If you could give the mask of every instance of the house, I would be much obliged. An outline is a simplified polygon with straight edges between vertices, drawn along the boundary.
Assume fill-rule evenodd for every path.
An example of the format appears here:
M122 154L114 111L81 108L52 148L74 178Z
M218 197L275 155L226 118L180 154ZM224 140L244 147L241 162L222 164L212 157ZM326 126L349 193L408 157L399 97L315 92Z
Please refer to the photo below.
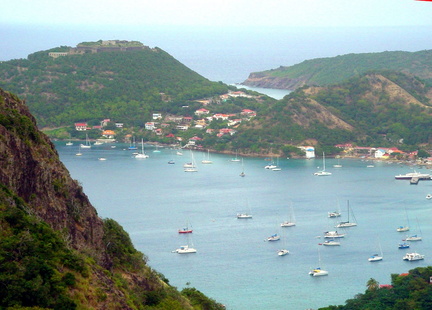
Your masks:
M105 130L102 132L102 136L106 137L106 138L110 139L114 138L115 134L116 133L112 130Z
M183 122L190 123L192 122L193 118L189 116L185 116L184 118L183 116Z
M235 130L228 128L223 128L219 130L219 134L225 135L226 134L234 135L236 132Z
M75 123L75 129L78 131L86 131L87 129L87 123Z
M213 134L215 130L210 128L209 127L206 131L207 134Z
M224 114L219 113L214 115L213 114L213 119L220 120L228 120L229 116L230 115Z
M145 129L148 130L153 130L157 127L155 127L155 123L153 122L148 122L146 123L145 124Z
M244 116L253 117L257 116L256 115L256 111L255 111L248 109L243 109L241 113L240 114Z
M195 123L195 127L198 128L202 128L206 127L207 123L206 123L205 119L200 119L202 120L197 120Z
M156 135L160 136L164 133L163 132L161 128L158 128L153 131L157 134Z
M123 128L124 124L122 123L115 123L115 127L118 128Z
M195 111L195 115L199 116L207 114L209 114L210 111L206 109L202 108L200 109L199 109Z
M152 117L153 120L162 119L162 114L160 113L154 113L153 112Z
M189 127L188 125L180 125L176 126L176 128L177 130L186 131L190 128Z

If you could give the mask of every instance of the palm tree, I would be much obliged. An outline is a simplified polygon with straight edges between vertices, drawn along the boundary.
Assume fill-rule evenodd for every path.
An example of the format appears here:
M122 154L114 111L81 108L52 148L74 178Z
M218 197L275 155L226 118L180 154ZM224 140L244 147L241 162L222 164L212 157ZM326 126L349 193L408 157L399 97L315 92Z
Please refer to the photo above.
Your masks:
M374 291L378 289L379 287L379 282L376 280L372 278L370 278L367 282L366 287L367 285L367 290L372 291Z

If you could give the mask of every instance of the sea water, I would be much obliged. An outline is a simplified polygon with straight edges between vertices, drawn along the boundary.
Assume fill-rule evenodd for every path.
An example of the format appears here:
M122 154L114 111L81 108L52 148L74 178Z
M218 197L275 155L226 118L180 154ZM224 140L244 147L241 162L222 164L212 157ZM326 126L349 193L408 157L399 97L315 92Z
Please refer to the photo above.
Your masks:
M119 222L130 235L135 247L149 257L149 266L166 275L172 285L180 289L190 286L195 287L210 297L226 305L227 309L308 309L343 303L347 299L365 291L367 281L372 277L382 284L390 284L392 273L400 274L414 268L429 265L432 258L431 201L425 199L426 194L432 192L432 181L420 181L418 185L410 185L408 181L394 180L395 175L414 171L410 166L377 162L369 169L370 162L354 159L341 159L342 168L332 168L338 162L334 159L326 159L327 171L333 172L331 176L313 176L314 172L323 168L321 159L279 159L280 172L263 168L269 163L261 158L244 158L243 162L232 162L229 155L209 154L213 164L199 164L208 153L193 152L193 156L198 163L198 173L183 172L183 163L191 161L191 153L185 150L182 156L177 156L175 150L146 147L149 159L135 159L125 145L118 144L115 149L107 144L80 151L84 154L76 157L78 146L65 146L65 142L57 142L56 146L61 158L73 177L82 183L84 190L102 218L112 218ZM341 246L323 247L323 231L333 230L338 220L346 220L348 202L353 213L349 216L358 226L339 231L348 234L341 240ZM423 241L411 242L411 249L399 250L397 244L409 234L422 234ZM405 253L414 251L427 255L424 261L410 262L401 260ZM197 254L181 255L171 252L180 246L190 243L197 249ZM329 272L328 276L315 278L308 275L309 270L319 265ZM282 228L279 223L290 219L292 208L297 226ZM381 246L384 260L372 263L367 260L369 256L380 252ZM188 235L178 234L178 230L188 224L192 225L193 233ZM250 212L254 218L246 220L236 219L237 212ZM409 223L412 229L407 233L398 233L395 228ZM329 219L326 212L340 210L342 216L338 219ZM275 233L281 235L281 241L267 242L266 238ZM287 248L291 254L281 257L276 254L279 248ZM244 168L246 177L238 176ZM176 164L167 164L172 158Z

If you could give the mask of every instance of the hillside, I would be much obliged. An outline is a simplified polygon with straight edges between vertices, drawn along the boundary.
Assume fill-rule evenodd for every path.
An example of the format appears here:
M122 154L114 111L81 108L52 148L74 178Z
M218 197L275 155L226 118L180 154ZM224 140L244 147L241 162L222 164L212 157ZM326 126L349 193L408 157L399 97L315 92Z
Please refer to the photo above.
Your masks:
M324 87L303 87L289 94L285 98L270 106L267 111L250 122L239 127L238 134L233 142L236 148L241 149L246 146L250 149L261 150L265 149L281 150L287 145L298 145L311 144L321 146L330 146L349 142L364 145L409 147L415 145L428 144L432 143L432 92L431 88L417 78L396 72L382 71L358 76L341 83ZM255 139L259 135L260 141Z
M401 72L408 74L415 75L431 85L432 83L432 50L425 50L416 52L390 51L375 53L350 54L333 57L307 60L295 65L286 67L282 66L278 68L260 72L251 73L247 80L242 83L249 86L285 89L295 89L307 85L324 86L339 83L351 77L371 71L382 70L389 70Z
M0 89L0 282L2 286L0 293L0 309L21 309L28 306L34 309L221 309L223 307L191 287L180 292L168 284L168 279L147 265L145 255L135 249L127 233L113 219L100 219L77 180L72 179L64 165L60 161L53 145L47 137L37 129L35 120L23 102L13 95Z
M189 100L209 97L227 92L227 86L221 83L211 82L185 66L160 48L148 48L137 42L124 43L120 46L114 45L101 46L98 42L83 42L75 48L61 47L28 55L28 59L20 59L0 62L0 87L7 89L27 101L30 110L37 120L40 127L70 126L73 122L96 120L108 118L118 122L123 122L132 126L142 126L145 119L149 119L152 112L177 111Z

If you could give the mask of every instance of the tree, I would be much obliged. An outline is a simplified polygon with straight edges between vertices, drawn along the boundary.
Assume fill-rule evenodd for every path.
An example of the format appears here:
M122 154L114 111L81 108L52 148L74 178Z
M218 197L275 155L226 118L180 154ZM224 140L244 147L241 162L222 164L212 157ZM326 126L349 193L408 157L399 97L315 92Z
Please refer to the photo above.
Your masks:
M367 282L366 286L369 291L374 291L378 289L379 287L379 282L376 280L372 278L370 278Z

